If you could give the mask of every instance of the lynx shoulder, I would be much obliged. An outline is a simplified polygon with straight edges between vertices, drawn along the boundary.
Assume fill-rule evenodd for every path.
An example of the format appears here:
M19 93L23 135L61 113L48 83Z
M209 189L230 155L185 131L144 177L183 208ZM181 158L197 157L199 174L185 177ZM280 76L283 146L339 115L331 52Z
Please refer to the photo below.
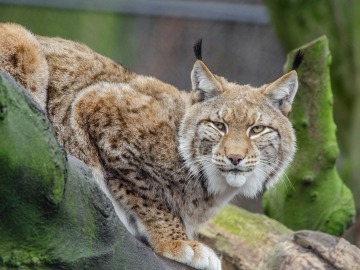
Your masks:
M94 52L85 45L58 38L49 38L34 35L21 26L13 24L0 24L0 70L12 75L33 97L43 109L51 122L59 141L69 153L84 161L92 170L102 188L112 201L119 217L130 232L162 255L198 269L221 269L220 261L214 251L200 242L193 240L197 227L208 219L224 204L238 194L248 197L254 197L277 182L280 176L291 161L295 152L295 136L288 117L298 84L296 71L291 71L273 82L257 88L230 82L212 73L202 60L200 41L194 47L197 59L191 72L192 91L188 93L153 78L133 73L111 60Z

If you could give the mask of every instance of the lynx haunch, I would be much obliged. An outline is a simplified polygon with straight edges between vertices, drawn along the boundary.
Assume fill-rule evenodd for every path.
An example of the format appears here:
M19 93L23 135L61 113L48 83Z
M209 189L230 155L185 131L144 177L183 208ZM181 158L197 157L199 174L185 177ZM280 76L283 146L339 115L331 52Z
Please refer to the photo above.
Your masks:
M151 77L142 76L129 71L113 61L94 52L84 45L59 38L49 38L34 35L21 26L14 24L0 24L0 69L14 77L32 96L42 108L51 122L59 141L70 154L84 161L91 169L99 184L112 201L118 215L128 230L140 240L148 244L159 254L199 269L221 270L221 264L216 254L209 247L193 239L197 227L208 219L223 205L238 194L248 197L253 197L275 184L292 159L295 152L295 138L293 129L287 117L297 90L298 84L296 70L291 71L275 81L257 88L229 82L224 78L213 74L201 59L201 42L194 47L197 58L191 73L192 89L190 93L180 91L174 87Z

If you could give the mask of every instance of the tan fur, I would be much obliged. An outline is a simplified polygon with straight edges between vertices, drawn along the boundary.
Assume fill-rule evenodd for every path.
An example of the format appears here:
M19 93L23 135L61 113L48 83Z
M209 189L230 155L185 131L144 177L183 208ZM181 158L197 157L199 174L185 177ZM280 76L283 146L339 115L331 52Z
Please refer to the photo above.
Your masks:
M25 88L31 92L34 99L39 103L42 108L44 108L46 103L46 89L48 82L49 73L47 63L41 51L40 44L32 34L24 29L20 26L15 24L0 24L0 37L1 47L4 48L1 52L0 62L0 66L2 70L10 74Z
M112 200L119 216L129 231L160 254L199 269L221 269L220 261L211 249L192 239L197 227L204 222L236 194L253 197L277 182L281 174L292 159L295 151L295 136L287 117L297 89L296 71L292 71L273 83L257 88L230 83L226 79L212 74L202 61L196 61L191 75L193 91L188 94L156 79L135 74L109 59L98 54L82 44L57 38L48 38L33 35L23 27L13 24L0 24L0 70L7 72L23 85L46 112L61 143L69 153L81 159L91 167L100 184Z

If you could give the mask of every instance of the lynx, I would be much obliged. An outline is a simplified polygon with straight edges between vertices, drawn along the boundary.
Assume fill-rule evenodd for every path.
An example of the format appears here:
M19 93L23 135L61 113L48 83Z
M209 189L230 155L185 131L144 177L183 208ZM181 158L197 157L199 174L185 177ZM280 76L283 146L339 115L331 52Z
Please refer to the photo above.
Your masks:
M34 35L21 26L14 24L0 24L0 69L14 77L17 82L27 89L49 118L60 142L69 154L81 159L90 167L100 186L112 201L119 217L129 231L141 241L152 247L159 254L198 269L221 270L221 262L213 250L194 239L197 228L237 194L252 198L274 185L292 160L295 152L295 138L293 129L287 117L290 111L298 87L297 74L294 69L273 82L257 88L230 82L210 72L201 57L201 41L194 46L196 61L191 72L192 92L186 92L153 78L133 73L111 60L94 52L85 45L58 38L51 38Z

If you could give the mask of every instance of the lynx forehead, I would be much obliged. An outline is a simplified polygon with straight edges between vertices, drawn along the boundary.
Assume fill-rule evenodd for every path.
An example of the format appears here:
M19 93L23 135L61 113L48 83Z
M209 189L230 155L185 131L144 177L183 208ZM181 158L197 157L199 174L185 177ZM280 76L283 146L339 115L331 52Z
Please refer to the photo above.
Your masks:
M297 90L297 77L295 69L275 81L258 88L229 82L225 78L212 74L201 58L201 41L195 44L194 49L197 59L191 73L192 90L189 94L153 78L133 73L111 60L94 52L85 45L61 39L36 36L21 26L13 24L0 24L0 70L8 73L25 87L46 113L60 142L68 153L82 160L90 167L100 186L112 201L117 214L128 230L141 241L151 246L157 253L198 269L220 270L221 263L214 251L200 242L193 240L194 234L199 225L207 220L224 204L238 193L251 198L277 182L280 176L292 159L295 151L295 138L293 130L287 117ZM296 67L302 61L299 55L294 62Z

